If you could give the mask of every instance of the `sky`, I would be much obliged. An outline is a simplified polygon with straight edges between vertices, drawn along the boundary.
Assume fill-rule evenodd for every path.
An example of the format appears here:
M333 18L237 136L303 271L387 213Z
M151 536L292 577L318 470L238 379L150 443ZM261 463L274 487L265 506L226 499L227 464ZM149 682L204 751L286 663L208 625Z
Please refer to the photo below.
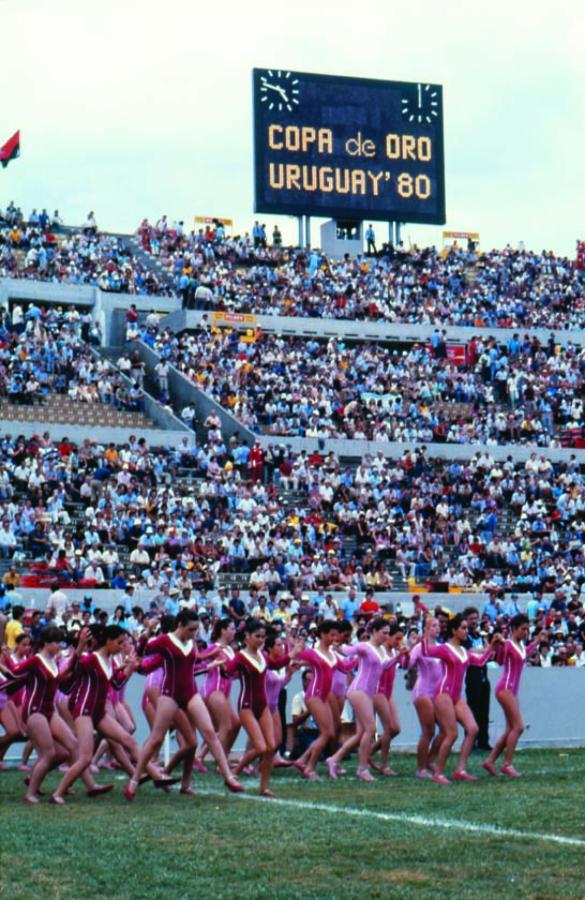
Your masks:
M26 212L35 207L59 208L66 223L80 224L92 208L102 229L133 232L145 215L155 221L162 213L189 225L196 214L234 218L236 233L249 230L253 222L252 117L251 69L261 67L443 84L444 93L447 229L480 231L483 249L513 244L574 256L576 239L585 239L585 14L581 0L559 0L553 7L524 0L441 0L412 0L408 5L379 0L346 5L326 0L207 4L176 0L156 5L132 0L102 0L92 5L73 0L0 0L0 143L21 128L21 157L0 171L0 209L13 199ZM404 240L424 245L441 243L442 227L406 225ZM287 240L296 238L295 220L262 215L270 230L277 220ZM385 238L383 223L377 224L378 236Z

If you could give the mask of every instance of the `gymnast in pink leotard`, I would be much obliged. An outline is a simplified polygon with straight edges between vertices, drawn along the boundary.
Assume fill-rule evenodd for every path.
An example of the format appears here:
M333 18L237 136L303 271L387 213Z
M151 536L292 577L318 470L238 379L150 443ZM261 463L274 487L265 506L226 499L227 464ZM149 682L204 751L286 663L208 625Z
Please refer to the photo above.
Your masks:
M420 779L431 779L433 774L432 768L443 736L439 729L435 737L436 725L434 698L443 674L443 665L442 660L423 654L423 643L417 643L411 651L409 659L409 669L416 669L416 679L412 694L413 702L421 727L421 736L417 745L417 764L416 777ZM424 620L423 637L427 644L433 647L440 632L440 625L438 619L432 615L427 615Z
M408 651L403 646L403 631L395 619L390 624L390 633L385 647L391 663L382 671L376 692L373 699L374 710L382 724L382 731L372 748L369 763L370 767L384 776L395 776L399 774L389 766L388 759L391 742L400 732L400 723L396 704L392 696L398 665L406 667L408 660ZM380 764L375 763L373 756L380 751Z
M468 652L462 644L467 638L468 628L466 619L460 614L456 614L448 623L449 643L433 645L423 639L423 653L427 656L442 660L444 669L441 679L435 691L435 713L444 737L438 752L436 770L431 780L441 784L450 783L444 774L444 770L448 756L457 737L457 721L464 727L465 735L460 752L457 767L452 777L457 781L474 781L478 779L466 771L467 761L477 735L478 727L474 717L467 703L461 696L463 682L468 665L483 666L493 654L494 646L490 646L482 653ZM500 636L496 635L494 639L495 644L501 640Z
M278 749L281 745L283 740L283 730L279 704L281 692L285 689L291 679L293 670L296 666L297 661L284 668L268 668L266 674L266 693L268 708L272 716L276 750L273 762L273 767L288 767L294 765L281 757ZM287 648L284 639L274 631L268 633L264 647L269 659L274 662L280 661Z
M358 670L348 689L347 697L354 709L357 723L356 734L348 739L327 761L330 777L336 778L341 760L359 744L359 765L356 773L358 778L365 781L375 780L369 772L368 767L376 725L373 699L377 691L381 676L384 670L395 664L385 649L390 633L390 623L382 618L376 618L368 626L369 639L352 646L348 649L346 657L358 657Z
M225 674L221 666L208 669L202 685L201 694L210 713L213 723L225 752L229 754L240 729L240 720L230 701L233 679ZM208 649L221 651L222 658L226 661L232 660L235 656L235 651L232 646L235 639L236 629L234 621L229 616L217 620L212 633L212 643Z
M298 767L304 777L311 780L319 780L316 767L322 753L335 737L337 729L331 706L331 696L334 671L347 672L353 665L333 649L339 640L339 623L334 620L326 620L319 625L317 632L318 641L313 648L305 647L297 654L297 660L311 668L312 677L305 695L305 701L308 709L319 729L319 734L298 762Z
M504 763L500 770L505 775L518 778L521 774L513 767L513 757L519 739L524 730L524 725L519 707L518 696L520 682L526 659L538 645L536 641L525 647L523 642L528 639L529 627L529 618L523 614L518 614L510 620L510 637L499 646L496 658L503 666L503 673L495 689L495 695L505 714L506 726L504 733L498 738L483 765L484 769L492 776L497 776L495 762L504 750Z

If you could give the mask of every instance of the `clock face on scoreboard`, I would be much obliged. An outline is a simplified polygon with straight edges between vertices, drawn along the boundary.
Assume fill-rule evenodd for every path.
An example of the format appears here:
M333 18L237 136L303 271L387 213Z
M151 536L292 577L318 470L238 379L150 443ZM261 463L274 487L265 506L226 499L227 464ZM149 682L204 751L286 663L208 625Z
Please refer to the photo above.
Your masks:
M434 119L438 118L440 113L439 92L437 88L429 84L422 84L420 83L413 86L407 91L404 94L401 101L401 111L403 120L409 123L416 123L420 125L432 125Z
M265 104L268 110L286 111L291 112L300 102L299 97L300 91L298 78L292 75L291 71L273 70L268 70L260 76L259 94L261 103Z
M389 221L445 224L445 206L442 86L426 82L400 82L296 72L283 68L253 69L255 200L255 211L274 214L309 215L358 221L373 219Z

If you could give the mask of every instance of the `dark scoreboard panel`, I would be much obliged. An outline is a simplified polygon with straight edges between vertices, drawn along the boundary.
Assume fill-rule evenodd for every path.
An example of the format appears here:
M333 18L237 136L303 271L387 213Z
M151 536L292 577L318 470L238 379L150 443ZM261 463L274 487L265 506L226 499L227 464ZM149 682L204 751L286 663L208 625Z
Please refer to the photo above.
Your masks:
M435 224L445 224L445 204L442 87L434 84L374 80L294 72L282 69L253 69L255 175L255 208L257 212L308 215L353 220L367 219Z

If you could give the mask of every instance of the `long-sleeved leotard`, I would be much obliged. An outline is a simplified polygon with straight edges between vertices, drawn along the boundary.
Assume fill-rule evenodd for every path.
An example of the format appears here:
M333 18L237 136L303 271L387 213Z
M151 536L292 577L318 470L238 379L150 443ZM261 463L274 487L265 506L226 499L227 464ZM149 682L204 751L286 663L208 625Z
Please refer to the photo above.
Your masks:
M347 691L348 698L355 691L362 691L372 698L376 694L383 671L390 666L396 665L383 647L376 649L370 642L361 642L348 648L347 657L357 656L359 660L358 670Z
M8 692L23 690L22 712L23 722L27 721L30 715L39 713L50 720L54 713L56 692L59 683L68 677L70 669L74 663L74 659L70 660L67 666L61 673L56 661L48 661L38 653L29 657L19 664L12 665L7 676Z
M443 662L439 659L424 655L423 650L422 643L418 643L414 648L410 654L409 661L409 668L417 665L417 677L412 693L413 701L423 697L432 699L435 695L437 687L441 680L444 669Z
M25 688L25 684L23 681L19 682L20 687L14 688L10 691L10 700L17 708L21 708L24 702ZM32 658L30 655L20 659L14 654L9 654L6 660L6 668L11 672L15 672L22 664L24 662Z
M338 698L345 699L348 687L348 673L345 667L341 668L337 666L333 671L331 691ZM339 660L343 662L346 660L336 649L334 652ZM357 659L351 659L352 668L357 665ZM340 649L345 650L345 645Z
M389 700L392 695L397 669L397 666L405 662L407 658L406 654L398 650L394 650L389 655L390 662L381 673L377 688L376 693L381 694Z
M180 708L185 709L192 698L197 692L197 686L194 677L196 662L211 658L218 655L221 649L211 648L198 653L194 641L190 640L184 643L171 633L158 636L149 640L146 644L145 652L149 654L158 653L162 659L163 675L160 690L161 696L167 696L174 700Z
M333 674L337 669L344 674L352 668L353 663L343 659L332 650L329 657L316 648L305 648L296 656L297 660L310 666L313 676L305 694L305 701L317 697L325 703L332 690Z
M282 669L274 669L268 668L266 674L266 689L267 703L269 710L273 713L278 710L280 692L290 681L292 673Z
M526 647L522 644L518 645L509 638L502 644L500 644L496 656L497 661L503 665L504 670L500 679L495 689L496 694L503 690L510 690L516 697L518 693L522 674L526 659L533 651L538 646L538 642L534 642Z
M252 657L246 650L236 652L234 658L223 663L224 672L228 677L239 676L241 685L238 706L239 711L250 710L258 719L267 707L266 682L266 675L267 669L280 669L287 666L291 657L286 653L275 662L271 661L264 655L259 659Z
M201 690L202 697L206 699L213 693L218 691L224 694L225 698L229 698L232 686L232 679L223 675L221 667L215 667L207 671ZM235 651L228 645L224 646L217 643L209 646L208 650L213 650L219 652L223 652L224 657L228 660L235 658Z
M444 662L444 672L435 690L435 697L441 694L449 694L454 704L460 700L465 673L470 665L477 666L484 666L493 653L491 646L487 648L480 654L469 652L463 647L456 648L450 643L430 645L424 639L422 643L424 656L440 659Z
M76 659L74 674L77 680L69 702L69 706L75 719L86 716L91 717L96 727L106 714L106 703L110 686L118 689L122 687L128 679L125 669L116 667L107 661L98 653L87 653Z

